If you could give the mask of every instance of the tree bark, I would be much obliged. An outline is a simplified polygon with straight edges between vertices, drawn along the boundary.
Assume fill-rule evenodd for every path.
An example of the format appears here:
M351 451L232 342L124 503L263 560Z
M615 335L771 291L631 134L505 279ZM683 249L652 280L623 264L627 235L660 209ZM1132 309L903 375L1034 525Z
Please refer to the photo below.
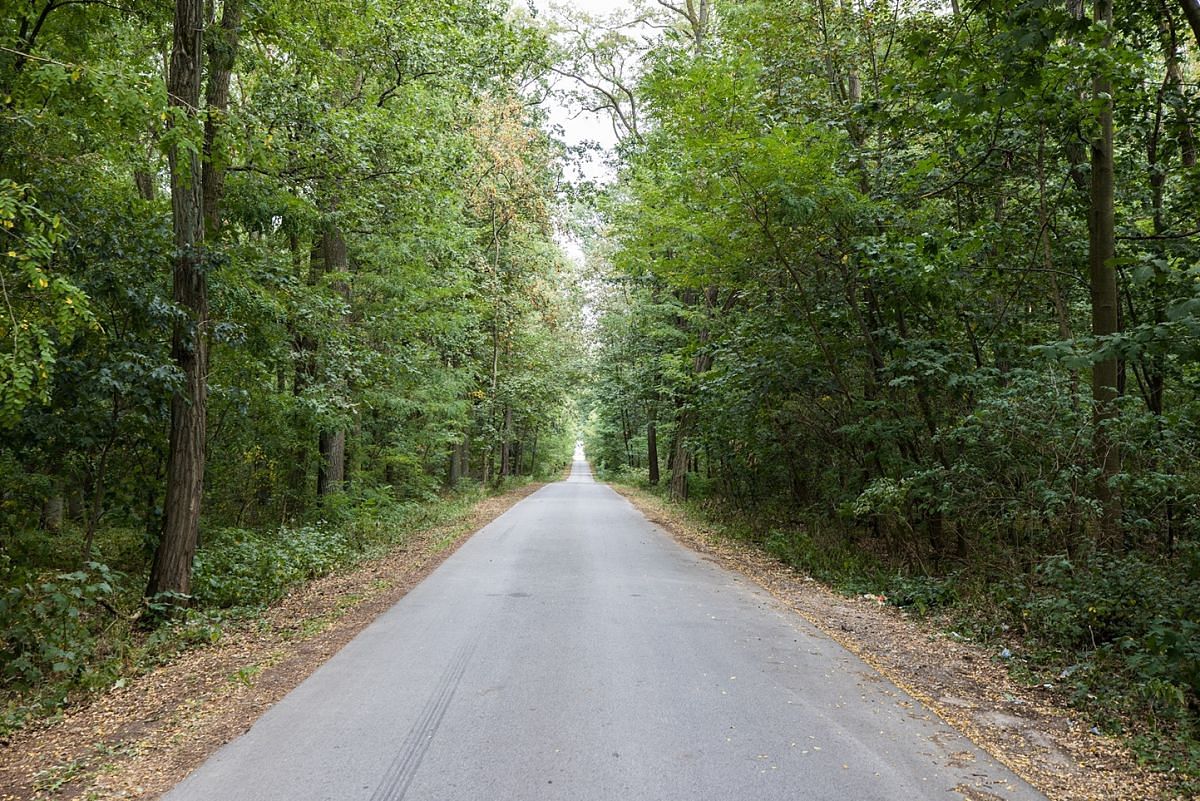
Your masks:
M676 430L673 441L671 472L669 489L671 499L677 501L687 500L689 494L688 471L690 460L686 442L687 433L691 426L691 413L681 410L677 418Z
M321 431L319 435L319 456L317 486L317 496L321 497L344 490L346 446L346 433L344 428ZM325 273L342 273L348 269L348 254L345 240L338 226L330 224L326 226L317 244L317 250L314 254L314 268L321 264ZM332 287L348 301L349 295L349 285L338 279Z
M1100 339L1118 332L1118 293L1115 266L1115 228L1112 83L1107 73L1099 72L1093 78L1093 94L1101 103L1097 118L1099 132L1091 144L1090 216L1089 225L1089 271L1092 313L1092 334ZM1096 362L1093 367L1092 383L1094 407L1093 420L1093 447L1098 471L1096 492L1102 508L1099 529L1100 545L1110 547L1116 545L1120 535L1121 509L1119 493L1111 486L1111 479L1121 471L1120 444L1113 438L1111 429L1118 416L1118 360L1111 356ZM1111 0L1096 0L1094 7L1094 22L1111 25L1113 13ZM1110 39L1106 38L1103 47L1110 47Z
M220 24L210 32L207 48L209 72L205 95L206 99L203 151L204 165L202 199L206 236L210 241L215 238L221 227L220 203L223 193L226 170L225 159L215 154L215 144L223 119L228 112L230 79L237 52L242 12L242 0L225 0Z
M147 170L139 170L134 171L133 176L136 189L140 198L147 201L154 201L156 196L154 180L154 175Z
M322 431L319 436L320 461L318 466L317 493L320 498L343 489L345 476L346 435L344 430Z
M456 486L462 477L462 466L461 451L464 444L460 442L453 445L448 455L447 476L447 485L452 488Z
M657 428L656 419L652 414L647 424L647 460L649 473L648 477L650 485L657 485L660 480L660 474L657 441Z
M502 479L512 475L512 431L513 415L512 408L506 404L504 411L500 443L501 460L500 475Z
M187 595L190 591L191 569L197 541L204 480L207 391L208 346L207 339L208 315L207 281L204 269L201 160L198 152L174 144L169 151L175 256L173 272L173 299L186 316L173 326L171 354L182 376L182 386L172 394L164 525L151 570L147 593L150 597L167 591ZM199 107L203 54L204 0L176 0L173 27L173 46L168 80L169 102L185 118L195 118Z

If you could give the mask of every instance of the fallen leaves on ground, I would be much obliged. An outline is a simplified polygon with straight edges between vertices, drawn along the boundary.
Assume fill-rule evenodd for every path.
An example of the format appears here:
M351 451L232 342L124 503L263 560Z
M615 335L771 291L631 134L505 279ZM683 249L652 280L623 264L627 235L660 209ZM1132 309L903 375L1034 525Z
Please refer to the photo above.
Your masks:
M479 502L466 516L411 537L393 553L348 572L320 578L291 593L256 621L226 633L216 644L185 652L165 665L102 694L56 721L45 721L14 734L0 749L0 801L86 798L90 801L155 798L175 785L219 747L247 730L260 716L444 561L470 535L543 485L530 484Z
M754 545L722 537L660 498L625 486L612 487L680 543L749 578L936 713L940 717L1054 801L1124 801L1173 798L1164 779L1142 766L1119 738L1097 735L1074 712L1061 706L1049 693L1014 683L1004 666L993 661L990 653L973 644L955 640L924 621L913 620L876 596L844 597L773 558Z

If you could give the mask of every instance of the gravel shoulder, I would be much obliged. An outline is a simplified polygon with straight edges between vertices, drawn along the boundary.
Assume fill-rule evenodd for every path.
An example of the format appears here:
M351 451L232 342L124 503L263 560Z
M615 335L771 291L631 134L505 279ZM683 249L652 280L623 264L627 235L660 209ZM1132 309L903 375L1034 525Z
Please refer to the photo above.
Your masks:
M187 651L165 665L98 696L59 719L28 727L0 744L0 801L29 801L45 799L152 799L170 789L218 748L250 728L260 715L304 680L381 613L389 608L437 567L474 533L544 484L530 484L479 502L467 516L413 536L400 549L348 572L324 577L297 589L267 611L255 627L238 627L212 645Z
M753 545L729 540L658 497L628 486L611 485L654 523L684 545L725 567L745 575L886 677L935 711L942 719L1054 801L1105 801L1173 798L1165 782L1143 766L1117 738L1093 734L1075 712L1058 704L1049 692L1017 685L989 651L954 639L927 622L912 619L900 610L866 598L845 597L774 559Z

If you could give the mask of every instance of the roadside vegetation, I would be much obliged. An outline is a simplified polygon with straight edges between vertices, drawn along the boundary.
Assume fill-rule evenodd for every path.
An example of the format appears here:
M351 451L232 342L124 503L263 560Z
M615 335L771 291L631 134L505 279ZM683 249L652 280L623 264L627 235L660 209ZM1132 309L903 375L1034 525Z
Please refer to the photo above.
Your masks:
M79 532L65 532L52 543L32 538L14 543L11 559L23 567L6 566L4 594L0 599L0 628L5 634L0 656L5 664L5 692L0 698L0 738L32 720L52 716L86 700L90 693L119 685L191 648L216 643L234 629L252 627L269 607L313 579L354 569L361 563L405 548L414 535L467 518L479 501L532 479L513 477L486 490L476 482L462 482L456 489L420 502L397 502L384 493L364 498L343 497L342 508L304 523L265 529L215 527L208 531L195 560L192 597L144 599L145 555L140 536L110 530L94 560L67 572L55 566L70 564L78 552ZM560 464L541 478L557 477L565 460Z
M781 2L669 4L654 13L667 32L579 40L600 58L580 61L624 127L617 180L601 197L589 254L599 290L588 414L587 452L602 476L654 488L676 502L694 505L729 531L845 592L880 596L987 644L1026 681L1053 685L1102 731L1127 733L1147 760L1176 777L1184 795L1196 794L1200 763L1200 459L1200 327L1196 73L1200 28L1192 3L1028 2Z
M300 584L403 544L412 533L462 513L484 494L562 469L576 436L569 393L580 372L579 281L554 240L560 153L531 97L546 80L548 43L526 14L500 3L192 2L72 3L42 0L0 6L0 369L0 735L74 703L256 614Z

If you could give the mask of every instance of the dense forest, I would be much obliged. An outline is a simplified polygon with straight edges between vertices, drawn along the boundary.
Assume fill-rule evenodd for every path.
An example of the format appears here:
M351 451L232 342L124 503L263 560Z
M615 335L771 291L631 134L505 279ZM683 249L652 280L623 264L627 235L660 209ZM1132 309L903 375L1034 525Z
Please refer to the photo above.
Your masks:
M0 0L0 702L0 734L202 641L305 581L401 544L406 533L490 492L562 471L580 429L600 477L657 491L839 590L878 595L990 646L1028 683L1054 687L1102 731L1127 734L1142 756L1196 793L1200 762L1200 101L1200 6L1193 0L1028 0L661 0L625 6L609 17L495 0L264 0ZM612 124L611 180L569 181L567 165L602 148L565 141L548 116L546 97ZM565 230L582 242L585 265L564 253Z
M575 442L575 413L568 394L580 369L579 284L553 237L561 148L547 135L537 97L546 84L548 39L523 15L494 2L199 2L162 2L4 2L0 65L0 561L0 660L5 727L59 704L75 689L100 686L190 637L210 637L221 610L267 603L304 578L337 568L387 543L461 496L562 469Z
M664 3L640 27L606 22L603 35L577 35L575 68L589 76L592 104L612 111L621 140L617 179L602 195L589 253L602 282L587 430L589 455L607 477L651 486L703 510L787 561L848 591L878 593L913 611L945 611L957 630L993 643L1031 683L1052 682L1110 731L1128 727L1147 756L1166 769L1196 770L1200 679L1200 467L1200 293L1200 173L1197 158L1200 11L1191 0L1134 3L1070 0L928 2L824 0Z

